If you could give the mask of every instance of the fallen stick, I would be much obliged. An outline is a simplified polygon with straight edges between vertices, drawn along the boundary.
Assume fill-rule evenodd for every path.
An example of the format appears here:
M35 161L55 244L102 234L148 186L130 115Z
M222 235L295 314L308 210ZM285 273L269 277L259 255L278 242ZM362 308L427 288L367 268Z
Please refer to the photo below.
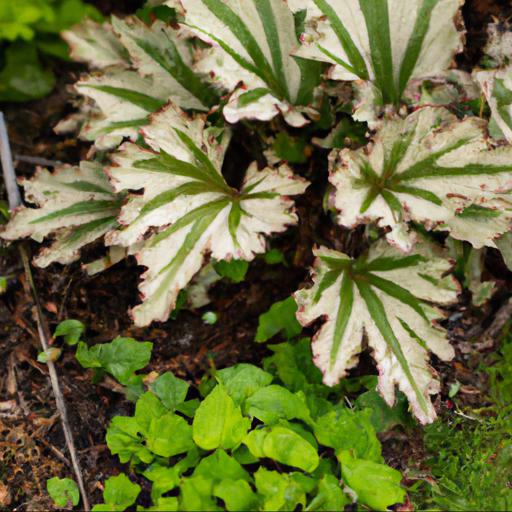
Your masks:
M66 404L60 386L54 362L48 359L47 364L51 383L56 402L56 406L60 416L64 435L81 496L84 510L88 512L90 508L74 441L68 418ZM4 181L8 197L9 209L12 210L21 205L21 197L17 184L6 126L3 114L0 111L0 152ZM19 249L27 280L36 308L36 318L38 334L42 349L46 352L49 347L49 338L47 326L34 282L28 254L24 246L20 245Z

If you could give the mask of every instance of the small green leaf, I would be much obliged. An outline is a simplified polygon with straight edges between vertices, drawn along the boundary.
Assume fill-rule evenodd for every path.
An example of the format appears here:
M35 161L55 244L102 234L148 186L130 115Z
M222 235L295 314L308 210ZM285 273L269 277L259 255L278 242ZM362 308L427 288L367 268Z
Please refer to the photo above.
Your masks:
M303 420L307 425L312 423L309 410L305 402L296 394L292 393L282 386L274 385L271 385L261 388L246 400L244 409L248 415L259 419L266 424L273 424L282 419L290 420L296 418Z
M214 481L229 480L243 480L249 482L251 479L249 473L241 466L239 462L222 450L220 448L207 457L202 459L194 471L193 476L200 476Z
M59 323L53 335L54 337L63 336L66 343L71 346L76 345L79 341L82 334L85 330L84 324L78 320L73 319L69 319Z
M453 398L456 396L460 389L461 385L461 383L457 381L456 381L450 385L449 393L448 394L449 398Z
M350 501L343 491L338 480L332 475L327 474L319 481L317 491L315 496L308 505L305 510L308 511L339 511L344 510L345 506L349 504Z
M264 254L264 258L265 262L266 263L270 265L282 264L286 265L286 259L284 253L278 249L274 248L275 249L271 249Z
M246 445L242 445L232 452L234 457L239 463L243 465L252 464L258 462L258 457L256 457L251 453ZM243 442L245 443L245 438ZM247 434L250 435L251 433Z
M0 101L8 101L19 102L32 100L41 98L50 93L55 84L55 77L51 70L44 68L38 56L36 46L32 43L16 42L5 49L5 64L3 68L0 72Z
M154 505L150 507L137 507L137 512L141 511L150 512L177 512L179 509L179 503L178 498L174 497L161 497L154 501Z
M222 384L227 392L234 401L236 405L240 405L250 396L259 389L270 384L272 380L272 375L253 365L245 363L241 363L228 368L223 369L217 372L215 376L218 382Z
M288 389L294 392L301 390L305 392L310 389L313 384L318 391L320 385L325 394L331 393L332 389L322 384L322 373L314 364L312 360L311 341L309 338L301 338L295 343L289 342L269 345L268 348L275 354L264 359L264 368L277 376Z
M247 434L243 440L244 445L248 448L250 454L258 459L265 458L265 453L263 448L265 439L268 433L268 428L258 428L251 431Z
M190 418L192 418L194 415L200 404L200 401L197 399L192 399L179 404L176 406L176 410L186 416Z
M141 461L147 464L153 462L154 456L143 443L143 438L140 431L140 427L135 417L115 416L107 430L106 439L107 445L111 453L118 456L121 463L125 463L133 459L135 463Z
M342 451L350 451L354 457L370 460L377 462L382 462L381 450L381 446L373 426L370 421L371 411L368 410L355 412L342 406L340 406L318 419L314 428L314 433L320 444L333 448L338 454Z
M164 457L169 457L183 453L193 448L192 433L192 427L181 417L172 413L168 413L158 418L153 418L150 424L146 442L148 449L157 455Z
M306 502L306 494L301 485L288 474L281 474L275 471L270 471L262 467L254 474L256 487L259 494L263 495L263 506L262 510L266 511L295 510L300 503L303 507Z
M161 496L179 486L180 480L180 475L176 466L170 467L163 466L157 463L154 463L143 472L144 477L153 482L151 493L152 502L157 502Z
M71 503L73 506L77 506L80 500L80 495L78 487L75 481L69 478L64 478L54 477L46 481L46 484L48 493L58 508L69 508Z
M317 467L319 463L319 457L315 448L302 437L290 429L279 426L275 426L270 428L263 442L263 451L266 457L270 458L280 463L299 468L309 473L313 472Z
M355 491L358 497L358 503L366 505L375 510L386 510L392 505L403 502L406 492L400 485L402 477L400 472L384 464L380 464L373 461L356 459L351 457L347 451L340 455L340 461L342 465L342 476L343 480L349 487Z
M101 368L108 372L122 384L128 384L135 371L142 369L149 363L153 344L150 342L139 342L131 338L118 337L109 343L95 345L89 348L84 342L80 342L77 347L76 358L81 365L86 368Z
M307 162L306 147L306 142L304 139L293 137L284 132L279 132L273 143L272 147L274 151L279 158L288 162L301 164Z
M396 404L392 407L387 404L377 391L371 390L359 395L355 402L356 407L360 409L367 409L371 411L370 421L377 432L385 432L397 425L408 425L413 421L408 411L408 403L406 397L401 392L397 394Z
M215 496L223 500L225 506L228 511L258 510L258 497L252 490L249 484L244 480L237 480L225 479L214 486L213 493Z
M224 278L228 278L235 283L239 283L243 281L249 267L249 263L244 260L239 260L233 259L229 261L227 260L222 260L214 263L214 268L216 272Z
M154 419L158 419L168 412L167 411L164 405L154 393L150 392L144 392L139 398L136 404L134 417L136 420L141 432L145 435L147 435L152 421Z
M185 511L212 511L223 510L219 507L218 507L212 497L213 493L213 482L210 480L200 476L183 479L180 489L180 505L179 509Z
M206 450L210 450L218 448L231 449L237 447L240 443L250 426L250 420L247 418L243 418L240 408L236 405L223 386L219 384L213 390L200 405L196 412L193 423L193 439L198 446Z
M110 477L105 483L105 488L103 493L104 503L93 506L93 512L111 512L124 511L130 506L134 504L141 491L141 487L137 484L132 483L124 473L122 473L116 476Z
M173 372L166 372L160 376L151 384L151 388L160 399L167 409L171 411L175 410L177 406L181 404L185 401L189 386L185 381L174 376Z
M259 322L256 334L255 341L260 342L265 342L277 334L282 332L287 339L291 339L301 333L302 328L295 317L297 310L297 305L292 296L282 301L274 303L268 311L259 317Z

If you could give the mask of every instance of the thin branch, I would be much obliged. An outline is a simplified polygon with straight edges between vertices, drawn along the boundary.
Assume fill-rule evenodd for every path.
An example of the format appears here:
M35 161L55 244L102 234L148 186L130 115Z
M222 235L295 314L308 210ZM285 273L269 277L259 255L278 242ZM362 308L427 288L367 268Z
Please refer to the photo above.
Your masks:
M47 363L51 383L56 402L56 406L61 419L64 435L75 475L82 498L83 507L86 512L90 509L82 474L68 418L66 404L60 386L55 366L50 359ZM10 211L21 205L21 197L16 183L16 179L5 121L2 112L0 112L0 147L3 175L8 197ZM47 326L34 282L28 254L24 246L20 244L20 252L27 280L36 308L36 314L37 328L42 350L47 351L49 347L49 336Z

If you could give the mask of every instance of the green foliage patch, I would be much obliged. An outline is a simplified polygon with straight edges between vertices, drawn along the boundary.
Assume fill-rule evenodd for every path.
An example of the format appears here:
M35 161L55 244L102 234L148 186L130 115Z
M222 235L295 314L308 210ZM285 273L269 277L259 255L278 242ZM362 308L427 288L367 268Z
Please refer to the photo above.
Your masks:
M21 0L17 1L0 1L0 101L27 101L44 97L52 90L56 82L51 63L52 59L68 60L68 47L60 38L59 33L78 23L86 16L101 22L102 17L95 7L80 0Z
M360 505L381 510L403 501L406 491L401 485L401 474L385 464L381 454L381 447L371 409L361 407L349 408L339 391L321 384L321 373L313 365L305 373L300 370L300 360L310 361L309 339L270 346L274 354L266 359L263 368L244 363L212 372L198 389L168 372L150 380L142 379L145 388L136 400L133 416L115 416L107 430L106 441L111 452L123 463L129 463L132 472L147 479L153 505L148 508L138 506L140 510L293 510L300 506L306 510L339 510L355 499ZM114 342L87 348L83 341L78 345L77 357L83 366L102 368L124 384L149 361L151 345L126 338L117 338ZM96 505L93 510L124 510L135 503L142 488L129 475L121 474L105 482L104 503Z

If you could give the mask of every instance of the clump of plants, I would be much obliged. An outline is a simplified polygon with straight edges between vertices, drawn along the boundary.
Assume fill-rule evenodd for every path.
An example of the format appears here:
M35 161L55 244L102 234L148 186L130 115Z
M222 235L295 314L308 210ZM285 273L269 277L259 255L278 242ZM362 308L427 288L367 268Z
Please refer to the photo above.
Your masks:
M77 129L81 138L92 141L92 160L50 171L42 170L24 184L26 198L33 206L17 210L2 236L11 240L27 236L37 240L54 239L36 258L36 264L67 263L79 259L81 247L101 239L110 253L92 266L95 272L130 254L146 269L139 285L142 302L130 311L136 325L168 320L180 294L210 261L251 260L266 250L268 238L300 222L293 200L309 187L324 200L326 220L347 236L326 239L316 232L311 283L295 293L298 320L303 326L314 325L312 354L326 385L336 385L356 363L365 342L379 369L378 389L387 403L394 404L396 387L405 394L416 417L425 424L437 417L430 396L439 392L439 382L429 363L430 353L449 361L454 353L445 335L442 307L456 304L461 285L451 274L454 255L480 250L465 285L484 303L494 288L481 286L481 255L485 248L500 248L507 258L512 217L512 148L489 123L481 96L483 89L495 126L507 136L510 47L498 36L487 51L499 67L489 80L455 68L454 57L463 48L464 34L458 0L421 1L315 0L170 0L151 11L100 25L90 21L64 34L76 60L87 63L92 72L76 82L79 111L59 125L58 130ZM234 156L242 138L250 140L249 163L242 166ZM216 394L225 393L220 382Z
M365 406L379 396L370 391L362 394L355 405L348 405L340 388L332 388L321 383L321 372L311 363L310 340L305 338L269 346L274 354L263 361L263 368L244 363L218 370L214 368L195 388L169 372L144 374L136 373L148 364L153 344L118 337L110 343L88 346L83 340L78 343L76 357L82 366L94 369L96 381L106 372L118 379L135 403L134 415L114 417L107 430L106 441L111 453L130 466L130 474L121 473L106 480L103 494L105 503L96 505L92 510L123 510L137 503L139 510L294 510L299 506L306 510L341 510L352 501L379 511L404 500L406 490L400 485L402 474L384 463L377 432L409 420L403 408L390 409L385 406L370 409ZM70 500L76 505L77 496L71 480L54 478L48 482L48 491L57 504Z
M90 17L97 21L102 21L102 16L94 7L79 0L20 0L15 2L5 1L0 4L0 101L27 101L44 97L53 89L56 79L52 69L54 60L68 60L69 49L60 36L60 32L69 28L79 22L85 17Z

